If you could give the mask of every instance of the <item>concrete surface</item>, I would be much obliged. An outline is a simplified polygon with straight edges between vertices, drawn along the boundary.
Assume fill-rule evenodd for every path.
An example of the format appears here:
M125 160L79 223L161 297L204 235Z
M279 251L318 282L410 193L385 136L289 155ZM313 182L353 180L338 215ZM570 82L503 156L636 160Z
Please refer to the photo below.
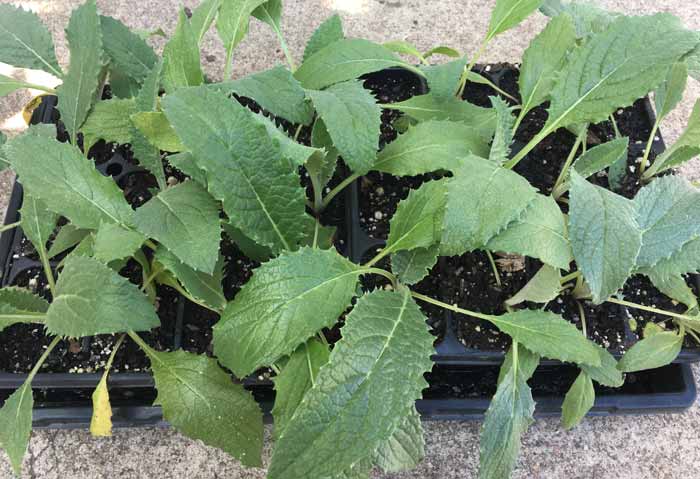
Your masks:
M521 460L515 474L516 478L664 478L697 477L696 467L700 459L700 404L695 404L686 414L637 417L590 418L572 432L563 432L556 419L539 420L525 436ZM33 433L23 478L111 478L262 478L264 470L245 471L221 452L186 438L171 430L136 429L119 431L110 439L92 439L85 431L45 431ZM347 35L382 41L401 39L413 42L423 50L439 44L446 44L464 51L474 51L485 31L494 1L464 0L286 0L283 28L291 50L297 59L301 57L306 40L320 22L336 11L342 16ZM379 477L431 478L438 479L477 477L479 423L426 423L427 458L417 471L401 475L375 475ZM175 25L178 0L97 0L101 13L119 18L132 28L149 29L160 27L170 33ZM248 37L236 51L234 75L240 76L285 62L273 33L264 25L253 21ZM670 12L680 16L688 27L700 30L700 3L686 0L600 0L602 7L628 13ZM64 32L71 11L81 0L0 0L4 3L20 4L37 12L55 35L59 62L66 66L68 58ZM545 24L545 19L537 13L521 25L495 39L484 58L488 61L517 61L530 40ZM695 100L700 97L700 84L690 79L682 104L663 124L662 129L667 141L673 141L681 132ZM11 134L23 128L16 114L29 97L25 92L0 99L0 129ZM221 79L224 54L216 35L212 31L204 41L203 64L212 79ZM0 174L0 214L5 209L12 179L10 173ZM684 167L684 174L693 179L700 179L700 161ZM0 478L10 478L10 468L0 452ZM184 0L186 6L193 7L198 0ZM163 40L155 39L154 46L162 49ZM1 64L0 73L9 73Z

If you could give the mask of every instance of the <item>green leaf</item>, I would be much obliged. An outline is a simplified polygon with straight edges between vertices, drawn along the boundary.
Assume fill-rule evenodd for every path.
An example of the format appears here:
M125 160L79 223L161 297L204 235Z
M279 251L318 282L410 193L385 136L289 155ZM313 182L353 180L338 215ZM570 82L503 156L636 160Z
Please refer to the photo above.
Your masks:
M222 363L241 378L261 366L272 364L281 357L289 354L319 330L333 325L348 306L354 296L359 274L358 268L333 250L303 248L295 252L284 254L265 263L255 270L252 277L229 304L214 329L214 345L215 353Z
M537 195L536 191L524 178L510 170L502 168L492 162L470 155L461 173L447 181L447 202L440 250L442 255L458 255L482 247L519 217L535 199Z
M52 258L62 253L78 244L89 234L89 230L79 228L70 223L64 225L60 228L49 249L48 254L48 258Z
M700 154L700 99L694 105L685 130L674 144L658 157L652 166L647 172L647 177L675 166L677 166Z
M333 146L333 142L322 119L317 118L313 126L311 136L311 143L313 147L325 149L326 155L315 155L310 158L306 164L306 168L312 180L315 191L321 191L327 184L333 176L337 167L339 153L337 149Z
M700 42L691 52L689 52L685 57L685 61L688 67L688 72L690 76L697 80L700 80Z
M221 233L218 204L204 188L192 181L188 181L163 191L135 211L134 220L137 229L148 237L156 239L166 247L185 264L196 270L211 274L214 270L218 256Z
M554 85L558 74L565 62L570 49L575 45L576 35L573 19L568 15L563 14L557 16L550 21L542 32L534 38L524 53L518 82L522 99L522 115L547 100Z
M579 375L566 394L562 406L562 424L565 429L571 429L580 423L588 412L593 407L595 400L595 392L591 378L583 370Z
M279 374L273 379L276 393L274 407L272 411L275 421L274 435L275 439L279 438L301 403L305 395L315 384L320 369L328 362L330 351L328 347L316 339L312 339L298 347L291 355Z
M531 204L525 210L520 218L508 225L506 229L487 242L485 249L492 251L500 251L524 255L537 258L547 264L563 269L568 269L570 263L573 259L571 246L567 234L565 217L554 199L550 196L536 195Z
M514 306L525 301L529 301L539 303L546 303L557 297L561 288L561 277L559 269L545 264L538 271L519 292L505 302L508 306Z
M238 95L253 99L265 110L280 118L285 119L293 123L308 125L313 119L313 110L307 101L305 92L298 80L294 78L291 72L284 67L278 66L271 69L250 75L240 79L214 84L210 87L228 94L234 92Z
M154 259L174 275L188 293L195 299L217 310L222 310L226 305L226 299L224 295L222 286L223 268L224 261L222 256L219 257L212 274L208 274L195 270L183 263L173 254L160 244L155 253Z
M420 70L403 61L386 48L376 43L362 39L342 39L326 46L307 58L294 74L295 78L300 81L304 89L319 90L335 84L355 79L365 74L393 67L402 67L422 76Z
M600 366L601 362L595 343L586 339L574 325L560 316L546 311L524 309L498 316L492 316L489 320L502 331L531 351L551 359L557 359L561 361L594 366Z
M589 149L579 157L573 165L575 169L582 177L586 178L613 165L618 161L626 161L628 154L629 138L625 137L621 137L601 144Z
M455 96L461 76L467 64L467 58L463 57L453 61L438 65L431 65L420 67L424 73L429 89L431 95L438 100L450 100Z
M205 35L211 26L218 14L223 0L204 0L193 10L190 22L193 32L198 43L201 43Z
M425 277L436 263L439 251L439 245L434 245L428 248L416 248L409 251L405 250L396 252L391 255L392 272L397 275L402 283L410 285L417 283Z
M615 109L629 105L655 88L663 81L670 66L696 45L696 39L692 32L684 29L677 18L668 14L658 14L650 16L621 17L613 22L610 27L573 50L551 93L551 106L548 111L549 117L546 127L565 126L583 123L595 123L605 120Z
M281 35L281 22L283 6L281 0L268 0L254 10L251 15L266 24L270 26L277 35Z
M402 54L414 57L422 63L425 63L425 59L422 53L418 50L416 46L406 41L402 40L395 40L393 41L389 41L382 44L385 48L395 53Z
M668 115L678 104L682 99L686 85L688 76L688 68L686 62L678 62L671 66L665 80L654 92L654 101L657 121L660 121Z
M163 56L162 85L167 93L171 93L182 87L201 85L204 81L203 73L201 67L198 39L184 11L180 11L178 24L173 35L164 47Z
M224 45L226 53L226 71L227 71L235 48L243 39L248 31L249 19L253 11L267 0L223 0L216 23L216 28L219 36Z
M595 344L601 362L600 366L593 366L585 364L578 365L582 370L595 381L603 385L614 388L621 387L624 383L624 379L622 373L617 367L617 361L608 351L599 345Z
M447 56L453 58L457 58L461 56L461 54L459 51L447 46L439 46L432 48L424 53L424 56L426 59L434 55L442 55Z
M148 350L158 395L153 404L162 406L164 419L188 437L201 440L208 445L217 447L239 460L246 466L261 466L261 455L263 435L262 414L258 405L250 392L246 391L241 384L233 383L230 376L219 367L215 359L182 351L168 352L159 352Z
M0 74L0 97L5 96L18 90L26 88L33 88L37 86L11 77Z
M22 179L22 184L38 198L44 201L47 208L67 218L78 228L98 229L102 222L115 223L128 226L131 222L133 212L122 193L112 179L104 177L95 169L94 162L86 158L75 146L44 137L32 137L23 135L14 139L5 146L14 170Z
M268 472L269 479L290 479L332 476L371 455L379 446L392 437L427 384L422 375L432 367L431 358L433 339L427 329L425 318L406 289L399 292L377 291L362 296L351 313L347 317L342 339L335 345L328 363L322 367L315 385L308 393L277 441ZM383 398L378 403L370 398Z
M485 141L479 136L467 125L458 122L430 120L409 128L407 132L401 135L378 153L372 170L380 171L398 176L410 176L428 173L439 170L457 171L463 164L463 159L470 153L481 156L488 154L488 147Z
M232 223L248 237L260 244L271 248L275 254L283 250L295 249L311 228L313 219L305 213L306 194L299 182L299 176L282 160L279 146L271 140L264 126L251 121L251 112L235 102L228 100L225 95L205 88L182 89L163 100L166 115L183 142L192 153L199 167L207 172L208 190L215 198L223 201L223 206Z
M24 235L31 241L35 248L41 255L45 253L46 244L56 225L58 219L56 214L48 209L44 202L25 191L22 206L20 210L21 226Z
M96 98L105 59L103 49L102 35L99 18L94 0L89 0L73 11L66 32L70 53L70 66L62 84L57 88L58 108L61 114L61 119L70 135L72 142L76 145L76 135L84 122Z
M223 223L223 229L229 237L248 258L261 263L270 259L273 255L271 249L268 247L260 245L243 234L240 230L230 223Z
M492 399L485 416L480 439L480 477L486 479L505 479L509 477L516 463L520 450L520 443L521 437L532 423L535 406L531 391L527 383L529 376L525 374L534 372L534 367L527 371L524 362L538 364L531 360L532 355L527 353L523 348L517 347L518 354L510 357L517 359L505 362L501 369L502 378L498 385L496 393Z
M618 18L619 14L601 9L593 3L577 1L563 3L562 0L545 0L540 8L541 12L550 17L555 17L562 14L565 14L573 18L576 30L576 39L583 39L595 33L601 32L608 28L611 22Z
M415 407L411 406L409 414L405 417L403 421L388 440L381 444L374 454L373 462L385 472L395 472L408 471L418 466L425 456L425 440L420 416Z
M143 167L154 175L158 183L160 190L165 189L167 185L161 157L159 149L150 144L143 134L138 130L131 119L131 145L134 157L139 163ZM141 88L136 97L135 101L136 109L141 112L154 111L157 107L159 96L160 84L160 80L162 72L162 61L159 61L145 79Z
M496 5L492 12L486 39L488 41L497 35L512 28L518 24L532 13L539 8L543 0L496 0Z
M694 293L688 287L682 275L697 272L700 268L700 237L696 237L685 244L668 258L662 259L655 265L651 268L640 268L638 271L648 276L655 286L668 296L682 302L693 309L697 303L697 299Z
M72 258L80 256L81 257L85 257L92 258L94 254L95 233L89 232L75 247L72 251L61 260L56 268L61 269L64 265L64 264Z
M637 221L642 231L642 247L637 260L637 265L641 267L652 267L660 261L668 258L685 244L700 234L700 210L697 205L700 200L700 192L687 180L679 176L666 176L654 180L639 191L634 200L637 216Z
M206 188L208 183L206 176L206 172L198 167L192 154L188 152L182 152L166 156L167 160L170 165L176 168L186 175L190 177L191 180L196 182Z
M134 125L149 143L160 150L171 152L180 152L186 150L179 137L163 112L157 112L140 112L132 115L131 119Z
M133 255L136 250L140 248L143 243L146 239L142 234L136 231L124 229L123 227L113 223L103 223L97 231L93 248L94 258L106 265L113 261L127 258Z
M133 32L120 21L109 16L100 16L100 23L105 52L109 59L111 69L117 70L121 74L135 81L137 85L141 85L158 61L158 57L151 47L137 34Z
M678 355L682 347L683 341L683 336L675 332L669 331L655 334L639 341L630 348L624 355L617 365L621 372L632 372L658 368L671 363Z
M61 78L63 74L55 56L54 47L51 35L35 13L7 4L1 4L0 9L0 61L19 68L40 69Z
M306 91L308 95L340 154L353 172L358 174L369 171L376 156L381 123L381 108L377 105L374 97L369 91L364 89L360 81L349 81L334 85L323 91Z
M304 53L303 61L306 61L310 57L327 46L340 40L344 39L344 35L342 21L338 14L334 14L328 18L316 29L307 43Z
M446 203L446 180L436 180L424 183L417 189L410 191L407 198L399 203L397 210L390 222L390 232L385 249L394 252L402 250L410 250L416 248L427 248L439 242L442 234L442 226Z
M0 331L7 327L17 323L25 323L40 322L40 315L46 312L49 306L47 301L25 289L14 287L5 287L0 289Z
M489 155L489 160L494 162L500 165L504 163L508 160L510 153L510 148L513 138L512 130L515 123L515 119L511 113L508 103L503 100L500 97L492 96L490 98L493 108L496 112L496 127Z
M65 263L56 285L56 294L52 303L48 310L46 320L46 329L52 334L77 338L102 334L132 331L146 331L159 326L160 322L152 305L138 287L119 275L107 266L94 259L81 256L75 256L68 259Z
M112 100L101 101L96 104L87 118L81 130L84 136L84 149L89 150L98 140L103 139L107 142L111 142L121 144L131 143L132 139L133 126L131 121L131 117L136 111L135 103L133 99L110 99Z
M649 278L657 289L667 296L685 304L691 309L698 308L698 299L693 291L688 285L684 277L679 274L667 274L655 268L648 271L642 270ZM683 247L681 251L686 250Z
M575 260L589 286L595 303L600 303L620 289L633 270L642 244L642 235L636 220L634 202L588 182L572 169L571 182L569 220L569 232Z
M526 379L530 379L538 367L540 362L540 356L532 352L520 345L518 345L518 353L517 358L518 362L518 366L521 372ZM514 349L512 345L511 346L506 353L504 360L500 368L497 384L501 383L512 366Z
M18 477L21 473L22 461L27 451L32 427L32 412L34 403L31 383L27 381L6 399L3 406L0 410L0 445L8 455L13 471Z
M280 147L282 156L290 162L290 167L295 167L303 166L315 156L321 157L325 157L325 151L321 149L307 146L297 142L291 138L269 118L260 114L253 114L252 120L264 126L272 139L277 141Z
M427 94L413 97L405 101L382 105L384 109L398 110L419 121L438 120L450 120L463 123L469 127L487 142L491 140L495 131L496 119L495 109L480 107L469 102L459 100L453 97L448 100L442 100L432 94Z

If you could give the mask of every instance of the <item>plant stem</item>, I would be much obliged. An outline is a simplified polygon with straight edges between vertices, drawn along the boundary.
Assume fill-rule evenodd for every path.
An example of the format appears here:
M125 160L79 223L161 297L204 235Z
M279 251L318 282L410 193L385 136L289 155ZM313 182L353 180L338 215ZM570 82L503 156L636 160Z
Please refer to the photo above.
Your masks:
M609 117L615 133L616 137L616 138L620 138L621 136L618 126L614 117L614 113L609 115Z
M169 282L168 285L172 287L182 295L189 300L194 303L204 308L221 315L222 311L211 307L205 303L200 301L196 299L192 296L176 281L172 283Z
M610 298L605 301L608 302L625 306L632 308L663 315L668 316L674 318L687 320L692 321L697 321L698 318L686 315L663 310L652 307L650 307L627 301L614 298Z
M105 375L107 375L111 368L117 352L120 347L125 339L126 335L124 332L117 340L105 366Z
M42 264L43 270L48 282L50 291L52 295L52 297L56 298L56 287L55 280L51 266L49 262L48 255L45 245L40 245L39 252L40 260Z
M655 137L659 126L659 119L657 118L653 126L647 142L647 143L642 160L639 166L639 173L640 177L643 175L647 167L647 163L653 143Z
M578 307L582 325L582 331L583 335L587 338L587 332L586 321L585 312L582 305L581 304L577 299L576 301L577 307Z
M484 52L487 45L489 41L488 37L482 43L479 48L477 52L472 58L467 66L464 70L461 76L460 81L459 87L456 96L461 99L464 93L467 81L468 74L472 69L478 60Z
M27 383L31 383L31 382L38 372L41 367L57 344L61 341L61 337L56 336L51 342L46 349L42 354L30 372L26 380Z
M576 156L579 147L586 137L587 135L587 128L585 128L577 137L575 142L568 156L556 181L553 187L552 192L556 200L563 192L557 196L556 194L559 189L564 181L567 177L572 163Z
M512 131L512 136L515 136L519 127L521 123L524 119L528 111L525 107L521 108L519 113L514 124Z
M378 254L362 267L367 268L371 267L393 251L391 245L380 250Z
M296 70L296 66L292 56L289 50L281 31L277 28L274 29L279 39L281 47L286 58L286 60L290 68L291 72L293 72Z
M151 361L156 360L162 363L154 354L155 352L136 332L132 331L128 331L127 333L132 340L145 352Z
M11 322L31 323L42 324L45 322L46 314L42 313L37 313L35 314L0 314L0 320Z
M547 125L522 149L508 162L504 164L504 167L508 169L512 169L544 139L553 131L558 127L558 121L556 121L547 126Z
M146 245L146 246L155 252L157 248L157 245L152 241L148 239L143 243Z
M315 221L314 236L313 241L312 248L315 249L318 247L318 237L320 225L318 218L316 218Z
M390 280L395 289L398 283L396 276L391 273L380 268L372 268L364 267L359 273L363 274L367 273L380 275Z
M162 268L155 268L142 284L141 291L145 291L145 290L158 275L164 271L164 269Z
M500 287L502 283L498 269L494 259L490 251L486 250L486 253L492 269L494 274L497 285Z
M293 136L294 141L297 141L300 133L304 125L303 124L299 124L295 132L294 137Z
M415 298L422 301L462 314L479 319L481 319L492 322L494 318L493 316L476 312L460 308L455 305L451 305L424 295L411 291L411 295Z
M566 275L560 279L560 283L563 284L579 277L582 275L581 271L576 271L567 275Z
M1 226L0 229L0 233L10 230L19 226L20 226L21 222L22 221L19 221L17 222Z
M230 79L231 78L232 68L232 63L233 47L231 47L231 48L227 50L226 55L224 72L223 76L223 80L226 81Z
M321 210L316 212L323 211L329 204L335 196L339 193L346 187L356 180L362 175L354 173L346 178L329 192L323 200L321 206Z

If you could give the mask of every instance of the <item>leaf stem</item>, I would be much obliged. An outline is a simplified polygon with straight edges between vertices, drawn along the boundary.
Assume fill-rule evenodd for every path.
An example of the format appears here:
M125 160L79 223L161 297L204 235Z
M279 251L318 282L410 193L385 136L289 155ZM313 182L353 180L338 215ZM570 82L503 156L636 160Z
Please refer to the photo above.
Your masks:
M331 190L323 199L321 206L321 211L327 207L334 197L353 182L362 176L361 174L354 173L346 178L340 183Z
M227 49L225 61L225 65L223 77L223 80L226 81L230 79L232 71L232 65L233 47L229 47L231 48Z
M177 280L173 282L169 282L168 285L172 287L183 296L192 302L204 308L221 315L222 311L218 309L211 307L205 303L196 299L192 296L181 286Z
M585 312L582 305L581 305L580 301L576 300L576 302L579 312L581 319L582 327L582 331L583 335L587 338L587 332L586 321Z
M558 195L555 195L567 177L570 168L572 163L575 158L579 148L584 139L587 135L588 129L584 128L581 133L577 136L576 140L567 158L553 187L552 192L556 200L563 192Z
M367 273L381 275L391 281L393 287L396 289L398 282L396 276L391 273L380 268L372 268L364 267L359 273L363 274Z
M122 344L126 336L126 333L122 333L115 344L106 364L105 365L105 370L104 375L106 376L109 372L111 368L115 358L118 350Z
M508 169L512 169L526 156L543 140L552 132L558 128L559 120L552 122L548 127L545 123L545 127L522 149L509 161L503 165Z
M465 90L468 77L468 73L473 70L472 69L478 60L483 54L490 39L486 38L481 44L476 54L472 58L469 63L465 68L462 73L459 86L456 95L458 98L462 98Z
M643 156L642 160L639 166L639 174L641 178L647 168L647 163L653 143L655 137L659 126L659 119L657 118L653 126L648 139Z
M643 305L614 298L610 298L605 301L608 302L625 306L632 308L663 315L668 316L674 318L692 321L697 321L699 318L686 315L663 310L656 308Z
M26 383L31 383L34 377L35 377L42 365L46 360L52 351L61 340L61 336L56 336L47 347L38 360L30 372L26 380Z
M500 287L502 283L498 269L492 254L490 251L486 250L486 253L490 264L494 274L497 285Z
M133 330L126 332L129 336L147 355L151 360L155 359L161 362L158 357L154 355L155 351L135 332Z
M21 222L22 221L20 221L13 223L4 225L0 227L0 233L10 230L19 226L20 226Z
M368 262L362 266L365 268L368 268L373 266L374 265L393 251L393 249L391 246L387 246L379 251L379 253Z
M581 276L582 275L582 271L575 271L561 278L560 281L561 284L565 284L567 282L577 278Z
M615 133L617 139L621 137L621 134L616 121L614 117L614 113L611 113L609 117Z
M49 262L48 255L45 245L40 245L39 251L40 261L41 261L43 270L48 282L50 291L54 299L56 296L56 285L54 276L53 271Z
M451 305L416 292L411 291L411 294L414 298L455 312L479 319L481 319L492 322L494 320L494 316L480 313L460 308L455 305Z

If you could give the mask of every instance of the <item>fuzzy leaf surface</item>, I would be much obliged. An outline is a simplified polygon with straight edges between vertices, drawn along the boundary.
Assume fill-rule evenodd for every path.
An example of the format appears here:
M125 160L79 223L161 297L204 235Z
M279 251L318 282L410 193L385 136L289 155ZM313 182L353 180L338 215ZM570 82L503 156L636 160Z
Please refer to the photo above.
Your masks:
M56 284L56 295L47 312L46 328L52 334L77 338L102 334L131 331L145 331L160 326L160 321L152 305L138 287L119 275L107 266L95 259L82 256L71 256L66 262Z
M505 302L512 307L525 301L541 303L546 303L557 297L561 288L560 277L560 269L544 264L538 271L528 282L525 286L512 297Z
M581 371L576 379L566 394L562 406L562 424L565 429L571 429L580 423L588 412L593 407L595 400L595 392L592 381L589 375Z
M210 28L217 16L223 0L204 0L193 10L190 22L195 37L199 43L201 43L205 35Z
M62 78L62 72L55 55L54 46L50 33L35 13L7 4L1 4L0 9L0 61L16 67L42 70Z
M280 147L282 156L290 162L290 166L294 168L307 164L314 156L325 157L325 151L321 149L307 146L297 142L276 125L274 121L267 117L259 114L254 114L251 120L263 125L266 129L270 137L278 142Z
M27 451L32 427L32 412L34 403L31 383L25 382L22 386L10 395L5 401L3 406L0 410L0 446L7 454L13 470L18 477L21 472L22 461Z
M700 101L696 101L688 121L686 128L676 142L656 159L651 168L647 172L657 173L681 164L700 154Z
M123 74L132 79L139 85L141 85L159 59L153 49L137 34L133 32L120 21L114 18L106 16L100 16L100 22L105 52L110 60L110 67L118 70Z
M697 206L700 201L700 192L687 180L679 176L672 175L656 179L639 191L634 200L637 216L637 221L642 231L642 247L636 264L641 267L652 267L660 261L668 258L674 253L678 251L688 242L700 234L700 211Z
M683 336L673 331L661 332L645 338L637 342L626 352L618 364L618 368L624 372L632 372L658 368L671 363L678 355L682 347L683 341Z
M374 463L385 472L398 472L411 470L418 466L425 456L425 444L424 433L421 422L421 418L415 407L411 406L409 410L410 412L388 440L381 444L374 454Z
M47 209L46 204L41 200L25 192L23 196L22 206L20 210L21 225L22 231L27 238L31 241L37 251L42 254L42 249L45 253L46 244L56 225L57 219L57 215L53 212Z
M62 253L78 244L90 233L89 230L78 228L72 224L69 223L61 227L53 241L48 253L48 257L52 258Z
M305 211L306 194L299 182L298 175L282 161L279 146L271 140L264 126L251 121L251 112L227 98L224 94L211 91L205 88L182 89L164 100L165 113L185 145L192 153L199 167L207 172L208 190L215 198L223 201L223 207L234 225L250 238L262 245L271 247L274 253L295 248L304 237L312 221Z
M618 161L626 161L628 153L629 142L629 138L622 137L590 148L577 159L573 166L582 177L586 178L613 165Z
M492 317L490 321L502 331L531 351L551 359L557 359L561 361L594 366L600 366L601 362L598 352L594 343L586 339L574 325L560 316L546 311L522 309L514 312Z
M424 66L420 68L424 72L430 93L434 97L440 100L450 100L454 97L458 87L461 76L467 64L467 58L463 57L443 64Z
M185 13L181 10L175 32L163 49L163 61L162 80L163 86L167 93L172 93L178 88L201 85L204 81L203 73L201 68L199 46L197 37Z
M600 32L608 28L609 24L617 18L618 14L601 9L592 2L582 1L575 1L565 2L561 0L544 0L540 8L541 12L550 17L555 17L562 14L566 14L573 18L575 26L577 40L584 39L592 34Z
M654 92L654 102L657 119L663 119L675 108L682 99L686 86L688 75L688 65L684 62L676 62L669 70L665 80Z
M58 103L58 108L61 114L61 119L71 137L71 141L75 144L78 131L86 119L95 99L100 81L100 76L105 62L100 21L94 0L90 0L73 11L66 32L70 53L70 65L63 82L57 89Z
M228 93L234 92L238 95L253 99L265 110L275 115L297 124L310 124L313 118L313 110L306 100L305 92L298 80L294 77L290 71L283 67L278 66L271 69L250 75L239 79L211 85L212 88Z
M325 20L314 32L307 43L304 53L303 60L305 61L315 53L329 45L337 41L344 39L344 35L342 21L338 14L334 14Z
M22 135L8 143L5 147L15 172L22 178L22 184L38 198L44 201L47 207L69 219L75 227L97 230L102 222L115 223L125 226L131 223L133 211L114 181L101 175L95 168L94 162L86 158L76 147L47 138Z
M329 348L317 339L312 339L298 347L290 356L280 373L274 379L276 395L275 404L272 412L275 422L274 434L275 438L279 438L308 391L314 386L320 370L328 361L330 354Z
M0 97L5 96L18 90L26 88L33 88L32 84L7 76L0 74Z
M566 60L567 54L574 45L576 38L575 26L571 17L567 15L558 15L550 21L542 32L534 38L524 53L518 82L522 99L522 109L526 112L547 100L555 83L557 75Z
M488 155L489 148L485 141L467 125L458 122L448 121L428 120L409 128L407 132L401 135L379 152L371 170L384 172L397 176L412 176L442 170L457 171L463 163L462 159L470 153L480 156Z
M164 418L177 429L189 437L202 440L205 444L219 448L248 466L260 466L263 433L262 414L258 405L250 392L246 391L241 384L233 383L230 376L220 368L215 359L182 351L168 352L159 352L148 350L158 395L153 404L162 406Z
M491 15L489 26L486 39L490 39L499 34L514 27L540 7L543 0L497 0Z
M595 303L600 303L620 289L633 270L642 244L642 235L637 223L634 202L588 182L572 169L571 180L569 222L569 231L574 257L589 286Z
M390 231L386 247L393 252L418 248L427 248L440 241L444 214L446 205L446 180L427 181L417 189L410 191L407 198L399 203L396 212L390 222Z
M361 173L369 171L376 156L381 123L381 110L371 92L363 88L362 83L358 81L349 81L336 84L323 91L308 91L307 93L340 154L354 173Z
M486 249L493 251L500 251L525 255L539 259L545 263L563 269L568 269L570 263L573 259L571 246L567 234L565 218L552 196L537 195L519 219L508 225L506 229L489 241L486 245Z
M362 75L392 67L402 67L421 75L420 70L403 61L389 50L379 44L363 39L342 39L330 44L316 52L303 62L294 74L295 78L300 81L304 88L312 90L320 90L334 84L356 79Z
M441 255L458 255L482 247L519 217L537 196L535 189L521 176L494 163L474 156L470 156L462 171L447 181L447 200L441 244Z
M49 304L46 300L32 293L28 290L16 287L5 287L0 289L0 331L7 327L17 323L29 323L35 321L38 314L44 313L48 310Z
M417 283L423 279L437 262L439 247L437 244L427 248L416 248L409 251L407 250L399 251L391 255L392 272L398 276L402 283L410 285Z
M148 111L146 112L140 112L132 115L131 119L134 125L149 143L160 150L171 152L180 152L186 150L177 134L163 112Z
M424 316L410 296L410 292L405 289L399 292L377 291L362 296L348 317L343 332L343 338L336 344L326 365L322 367L315 386L309 391L277 442L269 469L269 479L289 479L332 476L369 456L382 444L391 438L426 385L423 374L433 366L429 356L433 353L432 338L427 329ZM392 381L385 381L386 375L391 375Z
M223 257L219 257L212 274L208 274L195 270L182 262L173 254L161 245L157 249L154 258L163 266L174 275L176 279L180 282L186 291L196 299L213 308L222 310L226 305L226 299L223 292L222 282L223 272Z
M133 126L131 121L131 117L136 111L136 106L133 99L112 99L98 102L97 102L87 118L81 130L84 136L84 147L88 149L95 144L98 140L103 139L108 143L112 142L120 144L131 143L132 139Z
M358 268L333 250L303 248L295 252L284 254L265 263L255 270L252 277L229 304L214 329L214 349L221 362L241 378L263 365L267 365L292 352L302 343L322 328L332 326L348 306L354 296L359 274Z
M163 191L135 211L134 222L138 230L148 237L156 239L170 250L184 263L196 270L211 274L214 270L218 256L221 233L218 204L203 187L192 181L188 181Z
M669 67L694 47L697 41L693 33L683 28L677 18L667 13L648 16L621 17L612 22L605 31L593 36L589 40L573 50L551 93L552 103L548 111L549 115L548 123L563 126L585 123L596 123L604 120L617 108L627 106L657 87L664 79Z
M594 366L583 364L579 365L582 371L583 371L595 381L603 385L616 388L621 387L624 383L624 379L622 373L617 367L617 360L605 349L599 345L595 344L598 352L601 364L598 366Z
M253 11L267 0L223 0L216 23L217 32L224 45L227 57L227 62L231 57L233 51L236 47L243 39L248 31L249 23L249 19Z
M97 231L93 248L94 257L102 263L107 264L113 261L127 258L133 255L141 246L146 239L142 234L137 231L129 230L125 229L121 226L113 223L103 223Z
M515 123L515 119L510 110L508 103L499 97L491 95L490 99L492 104L492 108L496 111L496 127L488 158L492 161L498 164L503 164L508 160L510 153L510 146L513 139L512 130Z

